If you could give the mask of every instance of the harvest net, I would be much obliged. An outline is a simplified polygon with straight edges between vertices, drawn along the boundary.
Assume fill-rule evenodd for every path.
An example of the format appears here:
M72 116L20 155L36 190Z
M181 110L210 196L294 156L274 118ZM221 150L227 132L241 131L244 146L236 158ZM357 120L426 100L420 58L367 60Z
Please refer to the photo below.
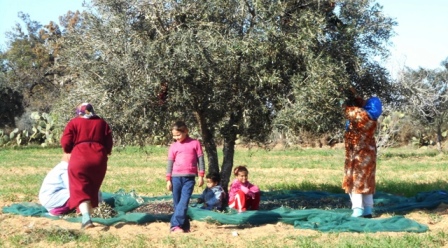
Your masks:
M299 229L310 229L327 232L424 232L428 230L427 226L405 217L403 215L417 209L435 209L442 203L448 204L448 194L444 191L438 191L422 192L410 198L379 192L374 195L375 206L374 211L376 216L387 213L393 217L368 219L351 217L350 200L347 194L336 194L318 191L308 191L285 190L279 191L262 192L260 210L237 213L233 208L220 212L201 209L196 200L201 195L192 195L187 215L194 220L226 225L260 225L281 222L290 224ZM127 192L120 190L115 193L103 193L104 203L97 208L92 220L97 223L109 226L121 222L141 224L158 221L169 222L173 209L171 196L150 197L140 196L133 191ZM60 217L50 216L44 207L36 203L18 203L3 207L3 213L8 213L26 216L37 216L55 219L62 218L71 222L81 222L81 218L74 213Z

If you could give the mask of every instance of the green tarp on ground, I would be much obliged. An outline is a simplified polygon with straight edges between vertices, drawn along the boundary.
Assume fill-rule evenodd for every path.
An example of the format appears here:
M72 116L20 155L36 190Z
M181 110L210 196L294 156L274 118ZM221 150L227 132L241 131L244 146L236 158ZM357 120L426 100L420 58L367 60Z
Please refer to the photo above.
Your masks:
M448 192L441 191L422 192L413 197L408 198L380 192L374 195L375 209L376 214L390 213L393 217L367 219L350 217L352 211L348 208L329 209L325 210L317 208L305 209L295 209L288 207L280 207L270 210L249 211L242 213L238 213L232 210L217 212L200 209L200 205L193 204L189 207L188 214L192 220L205 221L212 223L235 225L258 225L281 222L292 225L296 228L317 230L324 232L424 232L428 230L427 226L401 216L416 209L434 209L442 203L448 203ZM158 221L169 222L171 216L167 214L155 214L131 212L135 209L149 203L171 200L171 196L157 197L145 197L137 196L134 192L126 193L121 189L118 193L103 193L103 197L106 203L113 207L118 214L112 218L93 218L94 222L109 226L121 222L141 224ZM261 201L273 201L280 200L284 202L300 200L304 202L325 202L331 199L349 201L347 194L337 194L315 191L310 192L300 191L274 191L270 192L262 192ZM18 203L3 207L3 213L8 213L26 216L36 216L59 219L59 217L49 216L47 210L37 203ZM80 222L82 218L64 218L72 222ZM193 199L200 195L193 195Z

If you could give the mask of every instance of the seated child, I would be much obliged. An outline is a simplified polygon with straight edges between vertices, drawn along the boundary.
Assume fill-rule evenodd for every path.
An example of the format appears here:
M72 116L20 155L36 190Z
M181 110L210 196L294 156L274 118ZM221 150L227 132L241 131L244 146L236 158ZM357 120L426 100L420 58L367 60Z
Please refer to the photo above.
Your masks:
M248 180L248 171L246 166L239 166L234 169L234 174L236 178L231 184L229 192L229 207L233 208L238 210L238 212L243 212L247 210L258 210L260 201L260 191L258 187L252 184Z
M222 211L223 209L223 201L225 198L225 193L222 187L219 185L220 181L220 175L217 173L210 173L206 175L206 188L203 192L200 198L198 199L198 203L203 203L203 205L200 209L215 210Z

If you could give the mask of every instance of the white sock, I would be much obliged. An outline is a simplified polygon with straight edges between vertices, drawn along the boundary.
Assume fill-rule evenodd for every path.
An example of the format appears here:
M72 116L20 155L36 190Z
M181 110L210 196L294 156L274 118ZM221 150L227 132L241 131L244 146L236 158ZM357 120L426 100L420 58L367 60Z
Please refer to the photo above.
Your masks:
M353 209L357 208L361 209L365 208L363 206L363 196L362 194L358 194L353 193L349 194L350 198L351 198L352 208Z

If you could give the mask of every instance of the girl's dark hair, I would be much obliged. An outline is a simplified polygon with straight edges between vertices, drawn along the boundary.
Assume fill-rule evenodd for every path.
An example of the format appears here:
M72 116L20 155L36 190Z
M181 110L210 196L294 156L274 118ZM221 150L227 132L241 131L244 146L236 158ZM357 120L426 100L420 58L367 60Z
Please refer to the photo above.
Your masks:
M233 172L235 176L237 176L239 172L247 172L245 173L249 174L247 167L243 165L239 165L241 166L237 166L234 170Z
M181 121L177 121L173 124L172 129L173 130L178 131L182 133L184 133L188 131L188 128L186 124L184 123L186 122Z
M208 173L206 176L206 178L211 180L212 182L219 183L220 181L220 177L219 173Z

